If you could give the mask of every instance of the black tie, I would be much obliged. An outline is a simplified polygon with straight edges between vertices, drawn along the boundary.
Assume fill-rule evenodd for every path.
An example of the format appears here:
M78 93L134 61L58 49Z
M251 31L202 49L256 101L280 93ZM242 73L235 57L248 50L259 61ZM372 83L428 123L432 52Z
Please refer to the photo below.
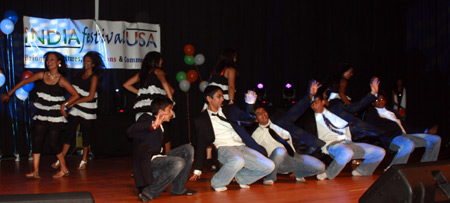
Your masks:
M217 113L213 113L210 115L215 116L217 116L219 119L223 121L231 124L226 118L222 116Z
M327 127L333 132L337 133L339 135L344 135L344 133L337 130L335 129L342 129L350 125L348 124L345 126L341 128L337 127L331 123L329 119L323 114L322 115Z
M294 151L290 145L277 134L274 130L269 127L271 126L267 126L268 129L270 134L272 137L274 139L283 145L286 149L289 155L293 157L295 152Z

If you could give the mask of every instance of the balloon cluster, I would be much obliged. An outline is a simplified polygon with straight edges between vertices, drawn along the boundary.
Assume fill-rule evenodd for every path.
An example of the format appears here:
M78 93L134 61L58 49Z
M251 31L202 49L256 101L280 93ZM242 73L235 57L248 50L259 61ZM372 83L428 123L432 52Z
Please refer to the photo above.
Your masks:
M191 83L195 82L198 78L199 76L197 71L193 69L192 69L187 72L187 73L183 71L179 71L176 75L176 78L179 83L179 86L182 91L187 92L190 88L190 83ZM197 54L194 58L195 49L193 45L189 44L185 45L184 50L185 54L184 61L187 65L201 65L205 62L205 58L203 54ZM207 81L203 81L199 84L203 84ZM201 86L200 89L202 89Z
M16 97L21 100L24 100L28 98L29 93L34 87L34 82L30 83L29 83L23 86L16 91L15 92ZM32 76L33 74L32 72L28 71L27 71L22 74L21 79L24 80Z
M0 22L0 28L1 32L7 35L11 34L13 32L15 23L17 22L18 18L17 14L15 11L11 10L7 10L4 15L4 19Z

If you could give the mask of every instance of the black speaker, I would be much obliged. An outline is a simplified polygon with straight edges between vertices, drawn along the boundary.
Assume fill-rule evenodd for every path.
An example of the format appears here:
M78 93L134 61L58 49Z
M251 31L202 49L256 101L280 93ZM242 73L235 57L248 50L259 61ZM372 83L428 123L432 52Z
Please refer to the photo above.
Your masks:
M0 202L16 202L39 203L43 203L47 202L56 203L66 203L70 202L77 203L93 203L95 202L93 197L90 192L84 191L82 192L75 192L57 193L35 194L24 194L4 195L0 195Z
M450 160L442 161L422 163L395 165L393 166L386 172L363 194L359 200L360 203L399 202L405 203L416 202L450 202L450 185L448 181L450 177Z

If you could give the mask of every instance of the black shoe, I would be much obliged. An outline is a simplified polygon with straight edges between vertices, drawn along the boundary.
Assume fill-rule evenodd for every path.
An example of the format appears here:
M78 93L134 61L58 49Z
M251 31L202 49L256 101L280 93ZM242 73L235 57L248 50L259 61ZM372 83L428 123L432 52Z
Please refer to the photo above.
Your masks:
M144 194L143 193L139 193L138 197L140 201L145 202L149 202L147 201L153 200Z
M172 193L172 195L181 196L181 195L185 195L189 196L193 195L197 193L197 191L193 190L186 189L186 191L180 194L176 194Z

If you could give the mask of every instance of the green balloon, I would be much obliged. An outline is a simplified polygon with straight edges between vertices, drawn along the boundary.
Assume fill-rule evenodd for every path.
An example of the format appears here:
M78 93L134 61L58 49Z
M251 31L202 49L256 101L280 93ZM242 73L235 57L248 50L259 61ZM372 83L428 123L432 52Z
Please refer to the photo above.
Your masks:
M184 62L188 65L193 65L195 63L195 59L194 56L190 56L186 55L184 58Z
M184 71L180 71L176 74L176 78L178 82L183 81L181 80L186 80L186 73Z

